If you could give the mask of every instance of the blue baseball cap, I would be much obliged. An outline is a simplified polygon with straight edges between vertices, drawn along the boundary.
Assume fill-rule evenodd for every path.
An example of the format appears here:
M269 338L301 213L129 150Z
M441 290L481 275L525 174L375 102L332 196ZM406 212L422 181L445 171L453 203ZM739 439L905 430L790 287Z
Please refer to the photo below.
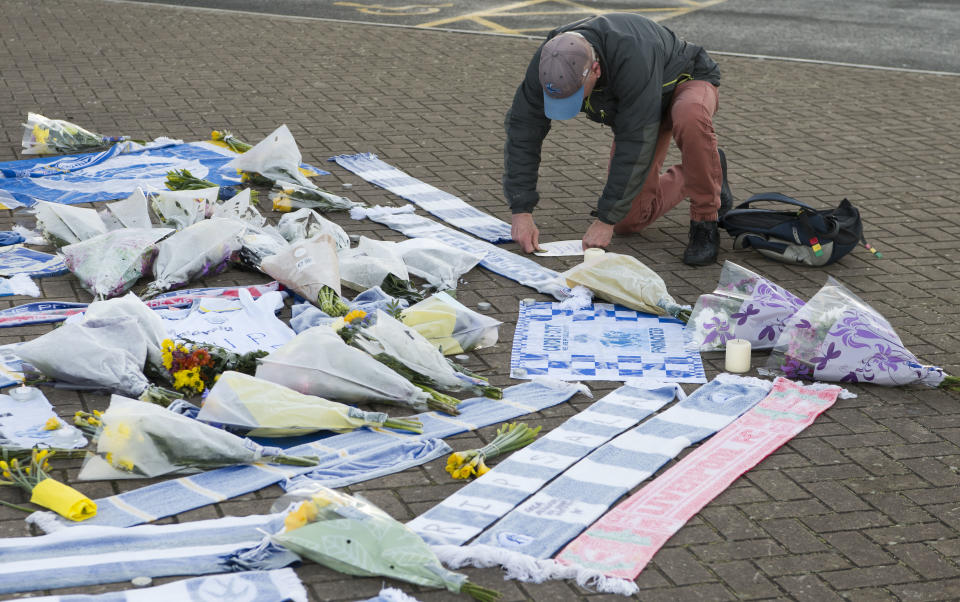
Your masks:
M549 119L564 120L573 118L580 112L584 97L584 82L593 62L593 50L588 41L581 35L575 32L566 32L556 36L544 44L541 53L539 69L541 85L543 89L545 114Z

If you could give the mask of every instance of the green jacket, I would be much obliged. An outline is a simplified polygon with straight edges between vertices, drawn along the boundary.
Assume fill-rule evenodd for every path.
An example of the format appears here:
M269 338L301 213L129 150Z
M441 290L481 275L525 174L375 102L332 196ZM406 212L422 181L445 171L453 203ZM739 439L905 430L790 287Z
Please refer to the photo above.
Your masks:
M610 13L584 19L553 30L547 40L562 32L576 31L585 37L596 49L601 67L601 77L582 109L591 120L611 127L614 134L615 150L605 187L598 201L596 215L603 222L613 224L625 217L633 199L640 191L652 164L661 119L677 84L690 79L704 80L719 86L720 73L717 65L702 48L679 39L672 31L642 16L628 13ZM543 140L549 131L551 123L544 115L542 90L539 79L540 46L533 57L505 119L506 140L504 152L503 191L513 213L530 213L540 200L536 188Z

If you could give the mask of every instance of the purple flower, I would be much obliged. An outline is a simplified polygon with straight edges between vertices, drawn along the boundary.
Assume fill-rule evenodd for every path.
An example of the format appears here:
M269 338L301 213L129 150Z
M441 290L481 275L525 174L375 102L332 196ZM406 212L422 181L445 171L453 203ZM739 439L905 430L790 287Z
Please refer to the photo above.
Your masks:
M812 376L811 366L800 360L799 359L787 356L786 361L780 368L788 378L795 378L808 377Z
M733 338L729 330L729 324L720 318L714 317L703 325L703 329L708 332L704 339L704 344L708 344L717 341L717 344L721 345L725 344L727 340Z

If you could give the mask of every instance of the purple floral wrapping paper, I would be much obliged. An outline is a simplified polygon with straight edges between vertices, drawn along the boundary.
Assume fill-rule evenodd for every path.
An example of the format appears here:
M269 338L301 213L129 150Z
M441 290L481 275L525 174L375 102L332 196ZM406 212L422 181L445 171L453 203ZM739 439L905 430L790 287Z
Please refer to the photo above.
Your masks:
M150 272L157 251L156 242L174 230L165 228L124 228L105 233L83 241L66 246L61 249L65 264L80 281L83 287L94 295L95 299L107 299L125 294L141 276Z
M895 386L920 383L936 388L946 376L941 368L921 364L917 358L907 350L889 322L875 310L833 278L829 278L827 284L790 319L786 328L778 339L766 366L769 371L791 378L831 382L870 383L887 386Z
M743 339L749 341L753 349L768 349L773 347L790 317L804 305L803 301L784 289L761 276L730 261L725 261L718 286L713 293L700 296L688 322L686 329L693 345L701 351L723 350L730 339Z

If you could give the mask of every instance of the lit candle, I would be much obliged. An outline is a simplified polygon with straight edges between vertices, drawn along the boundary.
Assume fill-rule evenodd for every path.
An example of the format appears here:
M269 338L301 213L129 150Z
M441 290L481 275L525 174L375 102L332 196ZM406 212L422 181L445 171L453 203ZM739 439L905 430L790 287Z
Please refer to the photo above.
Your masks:
M751 345L749 341L742 339L733 339L726 342L725 371L733 373L744 373L750 371L751 359Z

